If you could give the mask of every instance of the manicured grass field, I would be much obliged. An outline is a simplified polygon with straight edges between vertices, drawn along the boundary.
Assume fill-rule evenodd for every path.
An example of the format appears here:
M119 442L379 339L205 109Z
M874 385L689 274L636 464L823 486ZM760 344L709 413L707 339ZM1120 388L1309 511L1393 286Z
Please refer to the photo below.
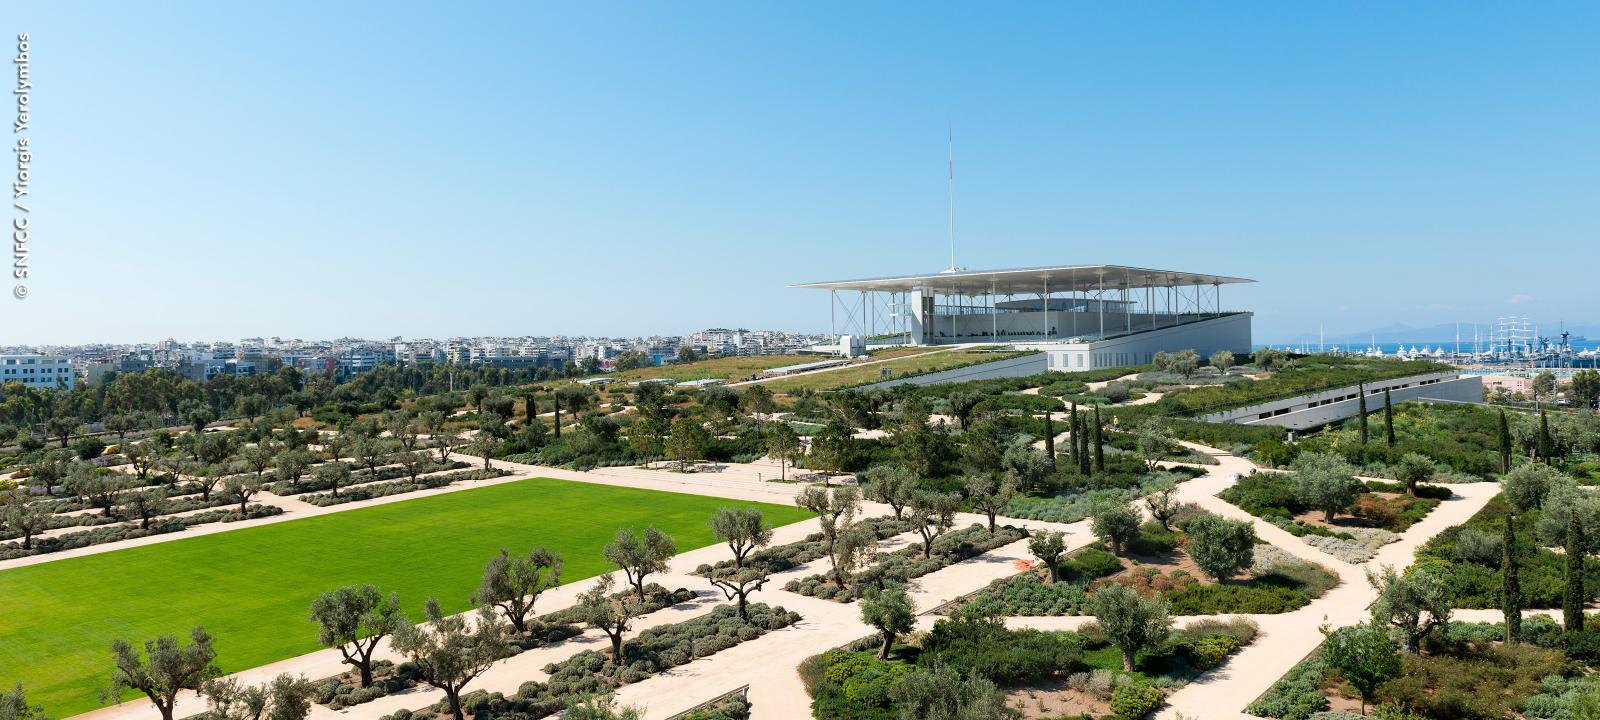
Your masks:
M424 600L433 594L449 612L465 610L485 564L502 546L519 553L541 544L565 556L564 582L573 582L611 569L599 552L619 527L652 524L675 537L680 552L714 543L706 520L720 506L758 505L774 526L805 519L797 508L540 478L270 525L0 571L0 686L23 682L31 702L43 704L51 717L59 718L98 707L97 691L107 684L111 641L122 637L137 645L164 633L186 638L192 626L202 625L215 636L222 670L232 672L317 650L314 625L306 618L310 601L319 593L345 584L368 582L398 594L413 619L421 619Z

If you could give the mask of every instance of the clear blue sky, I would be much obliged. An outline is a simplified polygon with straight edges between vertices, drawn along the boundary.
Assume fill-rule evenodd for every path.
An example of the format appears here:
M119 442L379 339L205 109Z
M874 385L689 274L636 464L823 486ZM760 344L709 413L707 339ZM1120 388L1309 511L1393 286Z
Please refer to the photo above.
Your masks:
M2 19L9 53L17 31L32 35L36 217L30 299L0 298L0 344L202 338L682 333L711 325L827 329L827 295L783 287L794 282L937 271L946 265L945 129L955 124L959 263L972 269L1107 262L1248 276L1260 283L1223 293L1227 306L1256 310L1256 339L1270 342L1325 325L1330 333L1528 314L1547 324L1592 320L1600 242L1600 5L1593 3L1104 3L1008 5L1006 15L925 4L585 3L454 6L327 3L9 4Z

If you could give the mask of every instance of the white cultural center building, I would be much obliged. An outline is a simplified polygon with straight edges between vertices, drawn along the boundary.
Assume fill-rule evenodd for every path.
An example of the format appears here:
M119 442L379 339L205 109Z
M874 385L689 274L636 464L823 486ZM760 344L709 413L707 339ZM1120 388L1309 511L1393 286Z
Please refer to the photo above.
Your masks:
M901 343L915 345L994 343L1045 352L1050 370L1071 371L1150 363L1155 353L1192 349L1204 356L1221 349L1243 355L1251 352L1251 312L1223 309L1222 285L1254 282L1244 278L1113 265L1083 265L984 271L955 270L934 274L797 284L790 287L827 290L830 294L833 333L862 335L874 344Z

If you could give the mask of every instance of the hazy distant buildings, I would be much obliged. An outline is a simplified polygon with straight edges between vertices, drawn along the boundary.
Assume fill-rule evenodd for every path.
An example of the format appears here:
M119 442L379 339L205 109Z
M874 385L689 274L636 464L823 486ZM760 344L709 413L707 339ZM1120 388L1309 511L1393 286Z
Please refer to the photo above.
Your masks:
M72 389L76 384L74 367L70 358L63 356L27 354L0 355L0 384L19 382L26 387L37 389Z

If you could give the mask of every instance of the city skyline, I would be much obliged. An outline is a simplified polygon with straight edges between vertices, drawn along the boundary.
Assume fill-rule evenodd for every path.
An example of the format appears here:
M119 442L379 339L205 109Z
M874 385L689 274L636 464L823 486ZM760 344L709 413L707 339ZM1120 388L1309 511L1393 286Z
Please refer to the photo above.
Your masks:
M1086 262L1184 268L1256 278L1226 303L1253 312L1262 343L1406 323L1419 326L1516 314L1583 324L1584 287L1550 280L1600 259L1592 213L1600 100L1587 87L1597 58L1583 30L1600 11L1578 3L1530 8L1235 7L1053 8L1005 19L946 9L914 16L896 7L633 9L626 13L580 8L320 9L309 23L299 13L193 5L137 10L107 4L90 13L21 7L14 27L32 36L34 178L33 296L4 304L0 345L281 337L634 336L683 334L708 325L826 331L827 300L786 285L826 279L936 271L948 264L947 127L954 126L956 262L973 270Z

